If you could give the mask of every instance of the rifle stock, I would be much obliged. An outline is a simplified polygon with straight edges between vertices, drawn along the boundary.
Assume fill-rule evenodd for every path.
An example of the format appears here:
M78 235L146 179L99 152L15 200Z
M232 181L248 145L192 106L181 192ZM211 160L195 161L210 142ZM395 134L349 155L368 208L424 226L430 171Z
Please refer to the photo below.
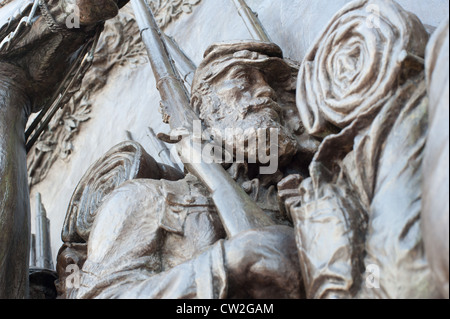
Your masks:
M228 236L232 237L244 231L274 225L274 222L270 219L232 178L219 163L206 163L202 161L193 161L182 154L191 154L196 151L192 134L194 127L194 121L199 121L197 114L190 108L190 100L182 81L178 75L163 39L162 34L156 22L150 7L144 0L132 0L132 4L141 33L141 36L146 48L162 101L170 115L169 123L172 129L184 128L189 132L190 136L182 139L177 145L180 157L188 171L199 178L209 190L216 206L220 217Z

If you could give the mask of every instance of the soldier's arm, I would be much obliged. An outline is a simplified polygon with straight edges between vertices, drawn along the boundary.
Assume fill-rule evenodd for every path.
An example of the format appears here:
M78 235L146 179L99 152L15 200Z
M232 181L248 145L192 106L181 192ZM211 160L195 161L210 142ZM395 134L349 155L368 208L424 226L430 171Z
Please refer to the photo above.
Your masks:
M24 71L28 79L26 90L32 102L32 111L38 111L57 88L59 83L64 79L74 60L80 52L80 48L94 37L98 29L102 27L104 21L117 15L119 9L116 0L41 0L38 12L38 17L33 23L31 29L10 48L7 53L2 55L1 60L16 66ZM120 6L127 2L121 1Z

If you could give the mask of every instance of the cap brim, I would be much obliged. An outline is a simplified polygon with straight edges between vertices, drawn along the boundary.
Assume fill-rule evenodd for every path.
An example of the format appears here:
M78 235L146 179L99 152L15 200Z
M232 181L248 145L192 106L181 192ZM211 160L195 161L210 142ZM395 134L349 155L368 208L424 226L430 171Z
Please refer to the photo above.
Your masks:
M283 83L291 78L293 73L295 70L281 58L266 57L259 59L253 59L233 58L223 62L210 65L202 75L198 74L196 75L197 81L206 81L211 82L225 73L229 72L234 66L241 65L258 69L264 74L269 84L272 85L279 83Z

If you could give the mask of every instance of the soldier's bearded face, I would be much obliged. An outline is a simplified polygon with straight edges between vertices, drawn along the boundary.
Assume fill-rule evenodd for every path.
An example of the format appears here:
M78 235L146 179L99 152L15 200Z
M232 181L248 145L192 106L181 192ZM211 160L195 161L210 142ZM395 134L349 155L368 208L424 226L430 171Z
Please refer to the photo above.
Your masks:
M208 114L203 114L204 123L212 130L215 137L220 137L227 147L235 145L245 145L244 150L233 148L235 152L244 153L246 157L258 158L258 148L247 141L254 141L256 130L266 130L267 134L266 149L262 151L268 155L271 142L278 143L278 156L282 159L294 155L297 149L296 141L292 133L282 124L283 110L278 101L277 93L269 84L263 71L254 67L242 65L236 65L223 75L217 78L211 86L214 107L210 108ZM276 129L278 133L278 141L270 141L270 129ZM231 136L225 134L227 128L236 133Z

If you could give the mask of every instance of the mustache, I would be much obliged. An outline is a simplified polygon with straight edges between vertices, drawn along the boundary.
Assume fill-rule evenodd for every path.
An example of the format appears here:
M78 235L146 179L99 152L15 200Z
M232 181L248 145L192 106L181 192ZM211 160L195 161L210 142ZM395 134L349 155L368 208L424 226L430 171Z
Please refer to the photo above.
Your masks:
M277 114L280 119L282 115L282 109L280 105L270 97L259 97L255 99L250 103L248 103L243 106L243 112L244 119L248 115L253 112L257 113L262 110L266 110L268 109L273 111Z

